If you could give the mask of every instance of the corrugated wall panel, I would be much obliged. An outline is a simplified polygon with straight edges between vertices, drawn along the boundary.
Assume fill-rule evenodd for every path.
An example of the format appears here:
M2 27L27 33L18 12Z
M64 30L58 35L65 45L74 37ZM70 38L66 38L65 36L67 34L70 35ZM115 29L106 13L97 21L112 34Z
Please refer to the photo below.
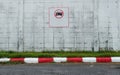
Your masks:
M7 1L9 0L3 0L5 1L0 0L0 33L1 31L0 36L0 41L1 39L0 44L0 49L3 50L15 50L13 51L17 50L17 46L18 42L17 44L18 40L18 24L19 26L18 21L18 16L19 18L18 12L19 14L18 9L19 11L18 4L18 0L11 0Z

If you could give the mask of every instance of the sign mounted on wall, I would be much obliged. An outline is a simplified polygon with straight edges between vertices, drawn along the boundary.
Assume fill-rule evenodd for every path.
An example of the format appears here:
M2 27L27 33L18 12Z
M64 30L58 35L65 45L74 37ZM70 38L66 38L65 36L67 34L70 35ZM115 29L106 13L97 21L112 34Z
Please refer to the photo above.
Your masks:
M69 27L69 8L65 7L53 7L49 8L49 27L53 28L51 27L56 28L59 27L57 28L61 27L59 28Z
M54 15L57 19L61 19L64 15L64 11L60 9L58 9L54 12Z

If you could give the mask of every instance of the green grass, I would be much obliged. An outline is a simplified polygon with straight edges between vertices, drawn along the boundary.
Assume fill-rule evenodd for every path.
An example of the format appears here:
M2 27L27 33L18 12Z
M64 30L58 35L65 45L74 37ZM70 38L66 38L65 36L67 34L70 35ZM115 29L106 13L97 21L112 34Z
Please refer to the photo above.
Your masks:
M119 57L120 55L120 51L117 52L113 51L103 51L97 52L83 51L80 52L80 51L73 52L69 51L68 52L60 51L55 51L49 52L51 51L37 52L20 52L6 51L0 51L0 58L6 57L10 58L15 57L107 57L111 56L116 57L114 56L118 57L117 56Z

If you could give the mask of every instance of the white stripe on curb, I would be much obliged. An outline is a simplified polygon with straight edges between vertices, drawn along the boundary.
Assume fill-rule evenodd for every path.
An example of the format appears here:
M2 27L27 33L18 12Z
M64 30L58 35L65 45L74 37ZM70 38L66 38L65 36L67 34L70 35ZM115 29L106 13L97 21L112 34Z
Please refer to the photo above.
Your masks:
M0 62L9 62L10 60L10 58L0 58Z
M25 58L24 61L26 63L38 63L38 58Z
M65 57L54 57L53 60L55 62L67 62L67 58Z
M96 57L83 57L83 62L96 62Z
M120 57L111 57L112 62L120 62Z

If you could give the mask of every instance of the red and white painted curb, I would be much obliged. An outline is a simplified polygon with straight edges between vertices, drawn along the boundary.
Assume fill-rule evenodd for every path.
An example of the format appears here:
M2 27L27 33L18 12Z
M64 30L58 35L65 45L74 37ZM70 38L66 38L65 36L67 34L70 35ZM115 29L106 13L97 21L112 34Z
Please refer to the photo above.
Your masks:
M30 63L50 63L55 62L56 63L67 62L67 63L71 62L82 63L83 61L83 63L87 62L91 62L95 63L93 62L100 63L105 63L116 62L120 62L120 57L52 57L50 58L0 58L0 62L17 62Z

